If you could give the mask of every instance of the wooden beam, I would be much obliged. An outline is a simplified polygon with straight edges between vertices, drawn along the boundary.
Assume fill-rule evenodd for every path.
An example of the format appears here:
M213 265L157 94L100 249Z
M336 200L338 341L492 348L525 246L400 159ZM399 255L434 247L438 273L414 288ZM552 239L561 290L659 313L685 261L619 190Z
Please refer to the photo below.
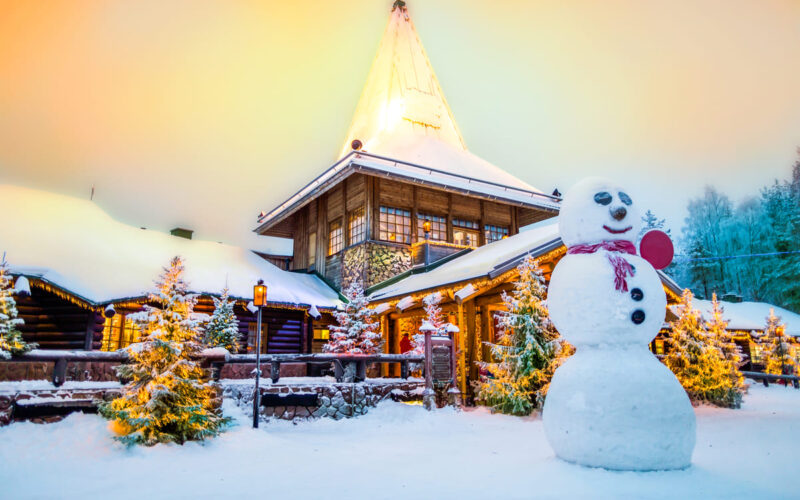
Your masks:
M86 330L85 334L84 347L85 350L90 351L93 349L94 334L96 325L96 316L99 312L93 310L88 313L87 318Z
M476 340L477 319L475 301L468 301L465 307L465 324L467 333L466 337L465 356L467 362L467 366L462 368L465 375L465 379L462 383L461 389L463 394L472 394L471 384L467 384L467 379L472 380L476 380L477 368L474 364L476 360L474 345Z

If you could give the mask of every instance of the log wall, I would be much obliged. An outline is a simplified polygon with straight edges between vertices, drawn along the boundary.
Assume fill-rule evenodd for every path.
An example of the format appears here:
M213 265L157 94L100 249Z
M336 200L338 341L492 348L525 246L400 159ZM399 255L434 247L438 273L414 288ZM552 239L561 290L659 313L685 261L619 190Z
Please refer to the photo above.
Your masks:
M91 310L80 306L37 287L31 287L31 295L27 297L16 297L18 313L25 323L19 327L26 342L34 342L44 349L86 349L88 340L88 348L95 349L100 349L103 329L103 317Z

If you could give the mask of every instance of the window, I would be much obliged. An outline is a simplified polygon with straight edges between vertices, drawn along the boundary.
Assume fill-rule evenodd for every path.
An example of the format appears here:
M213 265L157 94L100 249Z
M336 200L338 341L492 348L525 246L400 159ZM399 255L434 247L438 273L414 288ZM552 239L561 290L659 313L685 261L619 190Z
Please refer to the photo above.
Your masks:
M322 329L314 328L313 333L313 338L314 340L323 341L328 341L330 337L330 332L328 328Z
M654 354L659 355L664 355L665 353L665 343L663 339L658 338L654 340L654 350L655 350Z
M343 233L341 221L335 221L330 224L329 244L329 248L328 255L333 255L341 251L343 247Z
M758 344L754 342L750 342L750 359L752 363L759 364L763 363L763 348Z
M500 226L489 225L485 225L485 235L486 243L490 243L504 238L509 235L509 231L508 227Z
M430 221L431 227L429 238L430 240L447 241L447 221L445 217L436 216L427 214L417 213L417 236L419 241L425 239L425 232L423 227L424 221Z
M453 219L453 233L454 243L465 246L476 247L479 245L479 223L457 219Z
M348 221L349 245L355 244L365 240L366 239L366 235L365 212L363 207L361 207L349 214Z
M379 239L387 241L409 244L411 239L411 216L410 211L406 210L381 206L380 208L379 229Z
M141 328L132 321L125 315L117 313L111 318L106 318L103 331L103 338L101 346L101 350L106 351L114 351L128 346L139 341L141 333Z

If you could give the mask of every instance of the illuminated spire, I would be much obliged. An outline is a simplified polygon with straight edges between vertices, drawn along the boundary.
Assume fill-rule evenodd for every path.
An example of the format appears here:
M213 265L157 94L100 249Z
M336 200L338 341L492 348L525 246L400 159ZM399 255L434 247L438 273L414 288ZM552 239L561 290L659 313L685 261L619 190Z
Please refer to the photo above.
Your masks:
M399 0L394 2L389 21L360 99L342 151L342 156L350 151L353 140L360 140L365 150L380 154L397 149L398 141L406 144L421 137L434 138L460 151L466 151L466 147L413 23L410 18L404 1Z

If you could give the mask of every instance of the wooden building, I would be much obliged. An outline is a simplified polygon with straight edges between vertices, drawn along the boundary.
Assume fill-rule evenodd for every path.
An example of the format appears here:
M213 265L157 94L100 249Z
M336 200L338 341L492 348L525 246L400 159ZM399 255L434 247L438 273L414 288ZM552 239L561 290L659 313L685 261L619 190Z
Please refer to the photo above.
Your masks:
M291 269L319 274L339 289L356 280L372 287L411 269L518 233L519 228L556 215L559 201L467 151L462 138L404 4L396 2L338 161L284 202L259 218L258 234L292 239L294 243Z

